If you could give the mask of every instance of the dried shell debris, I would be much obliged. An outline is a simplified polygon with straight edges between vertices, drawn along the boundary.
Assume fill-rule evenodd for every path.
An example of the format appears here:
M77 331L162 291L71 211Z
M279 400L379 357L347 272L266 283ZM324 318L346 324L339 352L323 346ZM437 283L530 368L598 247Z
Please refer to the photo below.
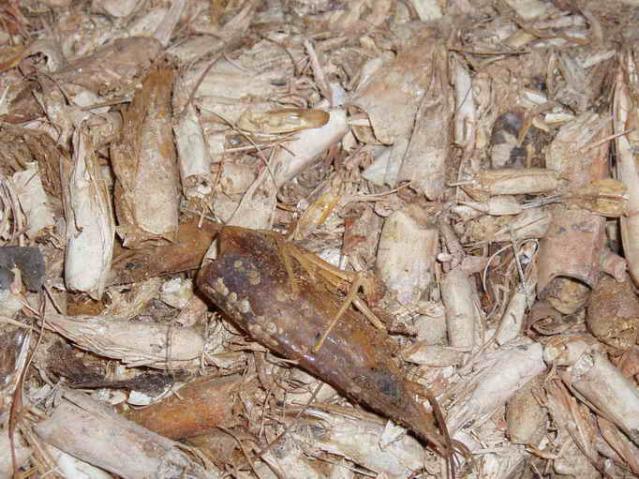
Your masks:
M635 1L607 2L448 0L115 1L11 0L0 6L0 477L211 477L270 478L546 477L639 478L639 219L637 24L639 8Z

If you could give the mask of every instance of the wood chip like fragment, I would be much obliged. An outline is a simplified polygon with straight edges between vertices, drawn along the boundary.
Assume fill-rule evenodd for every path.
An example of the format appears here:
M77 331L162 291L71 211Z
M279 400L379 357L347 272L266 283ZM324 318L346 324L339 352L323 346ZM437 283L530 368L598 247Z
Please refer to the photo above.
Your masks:
M560 129L548 149L546 157L546 167L558 171L563 179L569 181L571 190L588 186L591 182L609 177L608 164L609 141L600 141L611 134L611 127L609 119L591 112L586 112L565 125ZM580 153L575 155L575 150Z
M330 118L330 113L322 110L312 109L283 109L264 112L257 112L249 110L241 115L237 122L237 126L244 131L254 133L267 135L274 134L290 133L307 129L321 128L329 122Z
M447 52L442 43L436 43L432 51L424 53L430 61L428 67L431 71L431 78L425 94L420 100L409 141L397 175L397 182L409 181L412 188L424 194L430 200L437 200L441 198L445 189L446 162L450 155L450 151L453 109L451 98L451 90L448 79Z
M127 418L154 432L171 439L183 439L205 434L221 426L229 426L236 421L233 409L239 399L237 395L241 388L243 396L249 393L248 382L244 381L240 375L224 377L206 377L193 380L164 399L145 408L129 410L126 414Z
M179 205L178 172L172 127L171 110L171 98L174 79L174 71L169 65L157 67L146 76L141 89L135 96L131 104L125 112L121 138L111 149L113 168L117 179L115 189L115 201L118 224L117 232L122 237L124 245L128 247L139 247L145 242L151 240L175 240L178 227L178 209Z
M184 195L188 198L200 198L204 197L212 192L211 161L208 149L200 123L193 106L189 105L185 111L177 120L174 129L182 188Z
M0 478L11 478L14 472L11 454L5 453L11 450L11 444L7 429L0 431L0 451L3 451L0 455ZM20 438L19 434L15 434L15 443L16 460L18 467L24 465L27 461L32 452L28 446L23 445L19 442Z
M595 287L589 302L586 320L589 330L602 342L620 350L625 350L634 346L639 335L639 300L630 282L630 278L626 277L624 281L620 282L613 278L604 275L599 281Z
M474 349L476 329L479 319L479 313L477 305L477 298L469 277L462 269L458 267L448 272L441 283L442 300L446 308L446 318L449 342L452 347L461 348L469 352Z
M603 256L605 219L586 211L577 209L568 209L558 205L552 212L553 220L548 233L541 242L538 263L539 272L538 277L538 296L543 298L549 295L554 298L554 306L567 313L573 311L571 293L566 291L567 297L556 289L563 287L557 282L565 278L576 281L590 288L596 283L601 267ZM573 289L575 293L578 288L576 285ZM563 307L557 305L566 303ZM565 247L571 245L570 249Z
M509 299L508 304L501 318L495 337L496 342L501 345L519 337L523 330L523 326L526 312L530 305L534 302L535 296L535 285L520 286L515 290Z
M459 387L456 397L464 399L451 406L448 417L449 426L453 432L467 425L487 420L497 409L505 404L515 393L536 376L544 372L546 368L542 354L543 350L542 346L527 339L516 344L512 343L495 351L487 351L482 354L482 359L474 359L481 367L472 375L463 380Z
M337 413L330 413L317 410L311 410L311 415L321 420L319 434L307 436L297 433L296 437L315 445L324 451L347 458L378 473L383 473L396 477L405 477L422 467L422 453L419 443L409 435L404 435L394 442L383 448L379 444L384 428L383 424L370 420L351 417Z
M109 284L116 284L133 283L159 276L198 269L215 235L220 229L218 225L205 221L200 225L198 220L190 220L179 225L175 242L157 245L149 244L138 250L131 250L116 246L111 273L108 280Z
M513 169L503 168L505 169L486 170L482 170L476 174L476 176L466 184L461 185L468 194L479 201L486 200L491 196L496 195L536 194L553 192L557 191L561 183L559 175L557 171L541 168Z
M439 242L439 235L437 226L433 218L429 218L428 214L416 205L411 205L403 209L396 211L385 220L379 241L376 264L380 277L399 302L405 305L415 304L427 290L433 278L433 268Z
M466 351L462 349L449 348L440 346L430 345L422 341L418 341L406 349L402 353L402 358L406 361L417 364L438 367L444 367L462 364Z
M314 164L321 154L331 146L337 143L348 131L348 127L345 110L333 109L328 112L329 118L322 126L301 130L293 141L285 143L276 153L270 164L270 168L275 179L275 183L278 188L304 170Z
M32 162L27 165L27 169L23 171L15 173L12 178L15 190L22 209L26 217L26 234L31 238L36 238L52 229L54 222L53 212L49 204L48 199L43 187L37 163Z
M617 76L614 93L613 112L614 133L618 135L615 139L617 177L624 183L627 189L628 203L628 210L633 212L639 210L639 166L634 151L639 142L636 133L629 134L626 130L633 130L637 120L637 105L633 92L639 89L639 85L632 85L629 80L637 75L637 65L632 53L628 52L623 58L622 65ZM620 223L625 256L628 262L629 272L635 284L639 284L639 241L639 215L631 214L622 218Z
M45 326L72 341L79 347L99 355L120 360L124 363L133 366L146 366L158 368L195 366L196 360L203 353L204 340L195 330L163 324L138 321L115 320L105 317L67 317L54 313L47 313Z
M130 37L116 39L111 43L99 48L91 54L77 59L70 63L56 74L55 79L60 82L80 86L96 93L103 94L112 90L122 89L138 79L151 64L154 59L160 54L161 46L155 39L148 37Z
M547 414L538 397L543 377L541 376L529 382L526 386L517 391L507 404L506 417L509 439L516 444L538 444L543 437L547 419Z
M639 391L634 383L623 376L619 370L601 353L596 351L587 351L576 361L560 374L562 379L586 398L593 406L624 431L635 444L639 445Z
M42 440L83 461L101 468L126 479L137 479L143 477L169 478L176 477L191 477L201 479L209 479L218 477L217 471L207 471L185 454L176 443L119 416L105 405L82 393L65 391L63 400L56 408L50 418L41 422L35 427L35 431Z
M61 167L66 224L65 277L66 284L69 289L84 292L98 300L102 295L110 270L115 240L115 223L111 206L111 201L107 187L98 167L96 155L86 131L79 127L72 138L75 147L73 161L63 160Z

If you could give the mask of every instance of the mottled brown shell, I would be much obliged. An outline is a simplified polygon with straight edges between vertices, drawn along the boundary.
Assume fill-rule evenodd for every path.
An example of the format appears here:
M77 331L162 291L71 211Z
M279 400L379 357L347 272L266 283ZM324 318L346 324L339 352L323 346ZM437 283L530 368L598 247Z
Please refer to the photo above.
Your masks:
M226 226L218 237L218 253L216 259L203 268L198 277L198 286L237 326L245 331L251 338L288 359L296 361L300 367L343 392L352 399L406 426L432 445L439 453L446 454L445 442L435 426L434 418L417 399L411 383L406 380L397 361L393 358L391 344L386 333L376 329L360 314L351 308L340 319L317 353L313 348L339 309L340 299L304 270L295 259L286 257L287 243L274 234Z

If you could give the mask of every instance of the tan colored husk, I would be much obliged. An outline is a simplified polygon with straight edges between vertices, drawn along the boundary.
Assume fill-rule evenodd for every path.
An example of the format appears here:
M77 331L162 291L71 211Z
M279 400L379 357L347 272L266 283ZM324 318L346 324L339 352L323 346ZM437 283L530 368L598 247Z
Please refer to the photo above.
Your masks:
M590 478L594 479L600 477L599 473L595 467L597 463L597 457L595 439L596 424L586 408L578 403L557 378L553 377L547 381L545 386L546 396L545 403L552 418L558 429L558 443L563 445L564 453L554 458L553 465L555 471L559 474L574 475L578 477Z
M80 460L49 444L44 444L47 452L55 463L59 472L64 478L77 477L82 477L88 479L111 479L112 475L103 470L96 467L86 462Z
M446 309L446 319L449 343L453 348L461 348L468 352L474 349L476 338L476 330L479 320L478 299L468 276L460 267L447 272L441 284L441 296Z
M620 371L601 354L585 355L562 375L562 379L573 387L622 430L626 433L635 444L639 445L639 393L635 384L623 376Z
M166 304L176 309L183 309L194 295L192 280L178 277L177 278L167 279L162 285L160 289L159 299Z
M452 94L447 77L446 49L436 28L423 27L410 44L406 45L394 59L385 63L359 86L352 99L351 104L358 107L368 115L375 137L383 144L392 145L385 176L385 182L393 187L400 180L410 180L415 188L433 199L441 197L444 187L444 163L448 154L450 132L452 120Z
M595 181L578 189L577 191L573 191L564 197L564 201L567 205L579 207L608 218L619 218L627 215L627 202L626 187L622 182L609 178L599 180Z
M115 189L115 203L118 222L117 232L126 247L139 247L148 240L174 240L177 232L179 199L178 184L178 173L171 121L171 98L174 74L174 70L168 66L159 66L149 73L142 84L142 88L135 96L129 108L125 111L121 138L111 149L112 164L117 179Z
M281 438L278 444L277 451L269 450L264 453L261 457L261 462L255 465L257 477L284 477L292 479L321 479L332 476L332 471L340 466L327 464L323 470L319 470L315 467L313 459L307 456L297 440L289 437Z
M343 183L341 177L336 176L325 182L321 189L314 194L309 198L310 204L300 216L295 226L294 237L295 240L300 240L308 237L319 227L323 225L339 207L343 196Z
M423 450L418 441L410 435L404 435L384 447L380 446L380 440L384 430L384 425L364 413L359 413L355 416L349 416L347 410L342 414L338 411L323 411L315 409L310 409L309 414L321 420L322 429L313 429L320 434L315 434L310 437L295 433L296 438L311 442L308 443L323 451L344 457L373 471L387 474L393 477L407 477L423 466Z
M0 431L0 451L4 451L0 456L0 478L11 478L14 471L11 454L5 453L11 450L11 445L7 429ZM15 455L18 468L26 463L32 453L31 448L20 443L20 434L14 434Z
M558 205L552 211L553 218L550 230L541 242L538 258L538 293L540 297L544 297L545 292L555 278L570 278L575 279L590 287L595 284L599 274L604 251L605 219L584 210L576 209L569 209Z
M334 144L340 141L348 131L348 125L345 111L340 109L333 109L328 112L330 116L327 122L322 127L306 129L297 133L293 141L284 143L276 152L269 165L278 188L283 184L292 179L303 170L314 164L321 154Z
M522 213L523 207L515 197L510 195L504 195L502 196L495 196L490 198L484 202L467 201L462 203L484 213L493 216L513 215Z
M182 190L187 199L204 197L212 192L211 163L209 152L197 114L193 106L189 105L183 115L179 116L173 128L175 137Z
M536 376L544 372L546 368L542 355L543 347L525 338L517 342L510 343L495 351L486 350L472 361L478 366L471 376L465 378L447 393L451 397L456 398L456 402L450 407L447 419L448 428L453 433L471 421L475 426L488 420L495 411L513 397L515 393Z
M438 19L442 17L442 9L436 0L411 0L410 4L411 3L421 21L427 21L434 20Z
M477 114L477 110L475 102L472 79L469 72L459 56L453 56L453 66L455 105L454 130L454 136L455 144L464 149L475 147L476 136Z
M162 282L159 277L154 277L145 281L141 280L131 285L120 288L115 287L109 288L109 301L102 314L114 320L130 320L142 314L151 301L158 296Z
M559 173L553 170L540 168L530 168L516 169L502 168L504 169L481 170L467 183L463 182L462 187L469 195L479 201L486 201L490 196L501 195L536 194L554 192L560 187L561 183Z
M538 376L524 387L517 391L507 404L506 413L506 417L508 436L511 441L516 444L530 444L537 445L543 436L545 431L547 413L540 403L540 399L535 392L539 393L542 376Z
M639 336L639 301L628 276L621 283L612 277L603 276L593 290L587 312L586 321L589 329L598 340L617 349L625 350L635 345Z
M181 310L176 320L177 323L183 327L191 327L199 322L204 322L208 311L208 306L199 296L194 295L190 299L186 306Z
M600 180L609 176L608 163L609 141L600 141L611 134L611 125L608 117L604 117L592 112L586 112L562 126L548 148L546 155L546 167L559 172L562 178L569 182L569 189L577 191L595 181Z
M185 69L185 75L190 76L193 72L202 73L202 68L206 68L210 61L225 48L229 51L242 39L253 18L255 8L259 2L255 0L249 0L244 3L234 16L228 18L225 12L219 15L213 14L195 16L194 22L200 22L200 26L195 30L200 30L204 34L188 36L178 42L172 42L166 50L184 64L193 64L201 60L200 64L191 68ZM176 92L179 109L183 109L186 98L192 90L194 84L189 84L181 91ZM220 20L225 20L224 25L219 25ZM196 27L192 22L191 27Z
M416 337L418 341L422 341L427 344L436 345L446 344L447 333L445 313L445 309L442 303L428 303L428 309L424 308L420 309L420 314L414 320L414 326L416 330Z
M317 109L280 109L262 112L258 111L248 110L242 114L238 120L237 125L243 131L257 134L266 135L289 133L309 129L320 128L327 124L330 118L330 114L325 111Z
M36 425L34 429L42 440L83 461L101 468L126 479L132 479L144 477L168 478L179 476L207 479L219 477L216 470L206 470L182 451L177 443L151 432L120 416L103 404L82 393L65 390L63 399L49 418Z
M635 60L631 52L627 52L622 58L622 64L616 79L613 104L613 122L615 137L616 168L617 178L627 186L628 210L627 216L621 218L621 230L625 256L628 264L630 274L635 284L639 284L639 233L639 182L639 166L634 152L639 142L637 135L633 130L639 119L639 107L634 99L639 88L635 80L634 84L629 81L628 77L636 78L637 70Z
M398 182L409 181L412 188L422 193L430 200L437 200L442 197L445 187L446 162L450 155L450 150L453 108L448 77L447 52L443 45L436 44L429 56L431 75L426 92L420 100L410 135L410 140L403 156L397 177Z
M498 217L486 215L467 224L465 241L492 241L501 242L514 240L518 241L526 239L537 239L542 238L546 235L551 223L551 213L545 208L530 208L517 215L513 216L504 216Z
M107 317L92 317L86 316L68 317L51 312L46 314L45 326L70 340L82 349L90 351L101 356L117 359L130 366L145 366L157 368L182 368L197 367L199 358L203 352L204 340L195 330L163 324L136 321L117 320Z
M591 351L600 351L603 347L595 338L590 335L583 334L569 335L555 335L546 342L544 349L544 359L547 363L559 366L569 366L573 364L584 354Z
M101 177L93 147L87 134L82 128L78 128L73 136L74 154L73 160L62 159L61 173L66 224L66 244L64 270L65 283L69 289L84 292L96 299L101 298L110 271L115 239L115 227L110 197L105 180Z
M521 335L526 311L533 303L535 299L535 282L529 284L520 286L514 291L502 316L496 332L495 338L498 344L501 345L519 337Z
M405 361L416 364L437 367L443 367L457 365L461 364L467 352L465 349L457 349L434 345L431 345L423 341L418 341L408 347L402 351L401 356Z
M505 436L503 429L489 422L479 427L472 435L460 433L458 438L464 445L468 444L474 454L473 457L481 456L482 460L478 464L477 476L484 478L508 478L518 474L526 467L529 457L525 450L509 442ZM472 462L460 470L466 471L472 467Z
M555 8L551 5L546 5L545 3L538 0L507 0L504 2L513 9L517 14L520 17L524 20L529 21L543 16L548 10L552 10Z
M218 186L224 196L234 196L242 194L248 190L256 178L256 173L253 167L249 165L240 164L228 161L225 161L218 166L222 170L219 176Z
M79 86L100 95L125 90L133 85L150 65L153 60L160 54L161 46L155 39L148 37L117 38L107 45L100 47L90 54L76 59L68 64L55 75L55 80L63 84Z
M421 99L428 88L432 75L432 64L434 51L438 46L436 29L426 26L415 36L413 43L405 46L394 59L385 63L370 76L365 78L356 90L350 103L358 107L368 114L375 136L381 143L389 145L401 137L409 137ZM399 156L400 161L405 151L405 147Z
M26 234L29 238L34 239L48 232L54 225L54 217L41 181L38 163L31 162L26 164L26 169L22 171L14 173L12 177L14 188L22 210L26 217Z
M622 459L628 466L634 475L639 475L639 448L634 444L611 422L602 417L598 417L597 420L600 432L603 438L610 446Z
M295 47L284 50L277 44L265 39L242 51L238 57L231 60L220 58L210 67L211 59L204 60L192 68L186 69L177 81L173 103L174 111L179 112L184 108L197 83L202 79L194 95L193 101L195 106L216 116L214 123L227 126L226 121L235 124L246 109L246 104L250 102L251 108L267 110L277 108L277 104L267 99L276 96L279 92L277 85L283 78L291 78L294 74L294 62L299 61L303 53L302 48ZM243 32L241 27L235 34ZM241 22L247 28L248 22ZM208 37L206 42L212 41ZM184 58L188 61L193 58ZM232 42L234 38L228 38ZM247 75L248 70L251 74Z
M277 188L273 180L272 171L270 168L265 168L253 182L249 188L244 194L236 209L232 213L226 224L234 226L239 226L254 229L269 229L272 227L273 219L277 202Z
M426 291L433 278L433 267L438 247L439 237L437 225L423 210L416 205L411 205L394 213L385 220L379 242L376 264L379 275L389 290L395 294L397 300L402 304L407 305L416 303Z
M213 213L218 220L223 223L227 223L240 204L243 194L249 190L258 177L258 173L252 165L239 164L235 162L225 161L215 167L219 170L214 172L213 176L217 178L212 203Z
M580 393L597 412L613 422L624 431L635 444L639 444L639 391L634 383L623 376L620 372L601 352L589 348L564 370L560 371L561 378L567 385Z
M181 18L187 4L187 0L176 0L171 3L162 20L153 33L153 37L157 39L163 47L167 47L169 44L177 25Z

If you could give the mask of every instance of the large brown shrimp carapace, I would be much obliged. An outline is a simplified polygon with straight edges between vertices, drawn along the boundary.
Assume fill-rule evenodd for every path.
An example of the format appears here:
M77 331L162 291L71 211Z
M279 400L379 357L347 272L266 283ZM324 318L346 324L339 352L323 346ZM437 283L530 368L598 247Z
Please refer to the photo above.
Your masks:
M311 253L288 242L275 233L250 230L237 227L224 227L217 238L217 256L201 270L197 282L201 291L241 329L257 342L288 359L295 361L298 366L344 393L350 398L405 426L441 455L450 458L452 452L445 428L420 400L415 383L408 381L393 354L393 343L384 331L376 328L361 314L351 306L340 317L333 327L329 328L345 299L315 272L325 266L324 272L336 270ZM318 340L326 336L318 349Z

